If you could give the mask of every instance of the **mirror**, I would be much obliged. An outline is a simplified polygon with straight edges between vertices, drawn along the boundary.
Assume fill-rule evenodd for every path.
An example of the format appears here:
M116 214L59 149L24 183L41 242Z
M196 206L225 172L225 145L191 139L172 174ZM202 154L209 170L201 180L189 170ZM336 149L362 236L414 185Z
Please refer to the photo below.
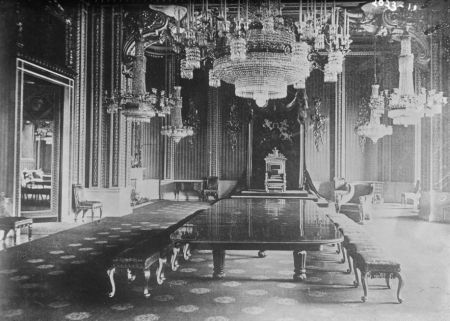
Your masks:
M61 100L61 87L41 79L28 75L24 77L23 102L23 110L21 140L20 183L21 189L21 213L25 214L38 213L42 216L52 216L51 208L52 192L52 172L54 160L54 143L55 121Z

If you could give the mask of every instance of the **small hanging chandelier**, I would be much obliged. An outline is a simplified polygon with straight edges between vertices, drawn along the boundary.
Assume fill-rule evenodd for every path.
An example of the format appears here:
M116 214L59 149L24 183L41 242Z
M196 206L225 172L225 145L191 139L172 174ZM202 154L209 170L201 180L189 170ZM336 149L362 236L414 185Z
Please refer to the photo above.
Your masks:
M393 131L392 126L381 124L380 120L383 113L384 115L384 97L380 95L378 89L380 85L373 84L372 87L372 93L369 102L368 106L370 115L369 121L364 123L356 128L357 135L371 139L374 144L381 138L387 135L392 135Z
M182 106L181 87L176 85L174 88L175 91L174 96L174 103L172 107L169 120L170 124L162 127L161 134L172 138L175 143L179 143L182 138L193 135L194 131L192 127L183 125L181 110L182 110Z
M367 106L370 114L369 121L362 121L356 128L356 134L364 139L367 138L371 139L374 144L381 138L387 135L392 135L393 131L392 126L381 124L380 120L385 111L385 103L384 96L380 94L379 90L379 86L377 83L376 54L376 41L374 41L374 83L372 87L371 95Z

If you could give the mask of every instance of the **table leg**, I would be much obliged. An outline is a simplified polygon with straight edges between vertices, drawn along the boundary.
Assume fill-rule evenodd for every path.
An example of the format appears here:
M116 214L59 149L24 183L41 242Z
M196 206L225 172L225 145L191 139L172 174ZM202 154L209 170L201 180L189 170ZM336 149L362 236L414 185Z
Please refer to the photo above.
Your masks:
M162 285L165 279L164 270L163 270L166 263L167 263L167 259L166 258L162 258L160 257L158 261L158 266L156 272L157 285Z
M345 263L346 261L346 250L342 244L340 243L338 243L340 248L340 250L342 253L342 258L341 263Z
M151 295L149 291L149 285L150 275L151 277L150 266L149 268L144 270L144 276L145 280L144 293L145 298L149 298Z
M352 265L351 256L349 254L348 250L345 250L347 258L348 266L348 268L346 272L347 274L351 274L352 270Z
M32 235L32 226L30 223L28 226L28 239L30 242Z
M213 263L214 267L213 278L216 279L220 279L224 277L225 275L224 271L225 255L225 250L223 249L213 249Z
M177 270L179 266L177 257L180 250L180 248L175 246L174 246L172 250L172 255L170 260L171 264L171 267L172 271L176 271Z
M368 297L368 290L367 279L368 273L365 271L361 271L361 284L362 282L363 291L364 295L361 298L362 302L366 302Z
M306 258L307 252L303 250L299 251L293 251L294 265L294 272L293 279L296 281L301 280L305 280L306 278Z
M20 228L14 228L13 231L14 232L13 237L13 244L16 245L17 243L17 237L21 238L20 237ZM19 231L19 233L16 232Z
M114 297L116 289L115 284L114 278L115 268L111 268L107 270L107 274L108 274L111 285L111 293L110 291L109 296L110 298Z
M403 300L400 295L401 289L403 288L404 284L404 282L400 274L401 273L395 273L394 275L397 277L398 281L397 298L399 303L402 303L403 301Z

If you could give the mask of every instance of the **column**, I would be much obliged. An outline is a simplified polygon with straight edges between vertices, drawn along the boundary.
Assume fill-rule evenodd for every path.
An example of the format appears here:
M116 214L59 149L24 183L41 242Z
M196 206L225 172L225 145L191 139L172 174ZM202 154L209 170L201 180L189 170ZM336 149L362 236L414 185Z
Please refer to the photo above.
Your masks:
M248 127L248 136L247 157L246 177L246 181L247 189L251 187L252 168L253 154L253 128L254 124L253 115L253 109L251 109L250 112Z
M208 112L209 110L207 127L208 143L209 167L208 172L209 176L216 176L220 178L221 160L220 150L220 146L222 142L222 120L219 103L219 88L209 88L208 99Z
M74 36L75 47L74 54L74 63L76 74L75 78L74 99L74 105L72 117L72 141L73 147L72 156L72 182L84 185L85 181L86 127L86 114L87 92L87 64L88 42L88 13L85 3L80 3L76 14L75 19L72 23L75 27Z
M334 170L335 174L335 177L346 177L345 150L346 152L345 135L346 128L345 93L345 66L346 60L343 64L343 69L342 73L338 75L338 80L336 83L335 91L336 95L335 104L335 166Z
M450 205L450 194L442 192L443 186L443 168L444 164L443 157L443 126L442 115L439 114L422 120L421 135L422 140L421 149L421 177L422 193L420 203L420 217L429 221L439 221L443 220L443 208ZM442 81L443 79L442 74L443 70L442 66L441 47L441 36L437 35L430 37L431 55L430 68L429 89L442 90L443 86ZM447 109L444 105L443 110Z
M91 92L89 93L90 125L90 132L89 139L90 143L89 160L89 176L88 187L102 187L103 181L102 158L102 148L103 142L102 138L103 122L103 102L102 104L103 95L104 47L104 30L103 25L104 11L103 7L97 9L93 8L92 19L91 48L91 68L89 72L91 78L90 83Z
M299 147L300 151L299 156L299 175L298 188L300 189L304 189L305 175L304 176L305 166L305 126L304 122L300 122L299 127L300 125L299 132Z

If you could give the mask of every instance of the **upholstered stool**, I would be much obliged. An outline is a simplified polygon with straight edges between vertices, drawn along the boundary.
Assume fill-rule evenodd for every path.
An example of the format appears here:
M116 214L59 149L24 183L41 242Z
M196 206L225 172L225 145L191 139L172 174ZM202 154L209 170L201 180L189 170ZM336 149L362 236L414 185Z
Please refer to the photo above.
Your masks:
M132 248L126 249L113 258L112 265L107 271L111 284L111 292L109 293L109 297L114 297L116 290L114 275L117 272L126 270L127 274L127 278L130 283L136 279L136 271L143 271L145 280L144 291L144 296L148 298L150 296L148 284L150 279L151 272L150 271L151 266L158 262L156 270L156 279L158 284L161 285L165 280L163 268L165 263L167 262L167 257L169 250L169 242L162 237L155 236L147 240L138 243Z
M367 301L368 297L367 277L376 278L385 278L387 287L390 288L389 279L396 277L398 280L397 299L400 304L403 300L400 296L400 292L404 284L404 282L400 274L401 269L399 264L393 260L387 259L383 253L379 250L369 250L361 251L359 249L354 258L354 268L360 270L361 274L361 278L364 294L361 298L363 302Z
M17 230L22 228L27 227L28 231L28 240L32 239L31 238L32 232L32 227L33 219L24 217L0 217L0 230L4 230L3 241L5 241L6 237L10 230L14 230L14 245L16 244L17 234Z

